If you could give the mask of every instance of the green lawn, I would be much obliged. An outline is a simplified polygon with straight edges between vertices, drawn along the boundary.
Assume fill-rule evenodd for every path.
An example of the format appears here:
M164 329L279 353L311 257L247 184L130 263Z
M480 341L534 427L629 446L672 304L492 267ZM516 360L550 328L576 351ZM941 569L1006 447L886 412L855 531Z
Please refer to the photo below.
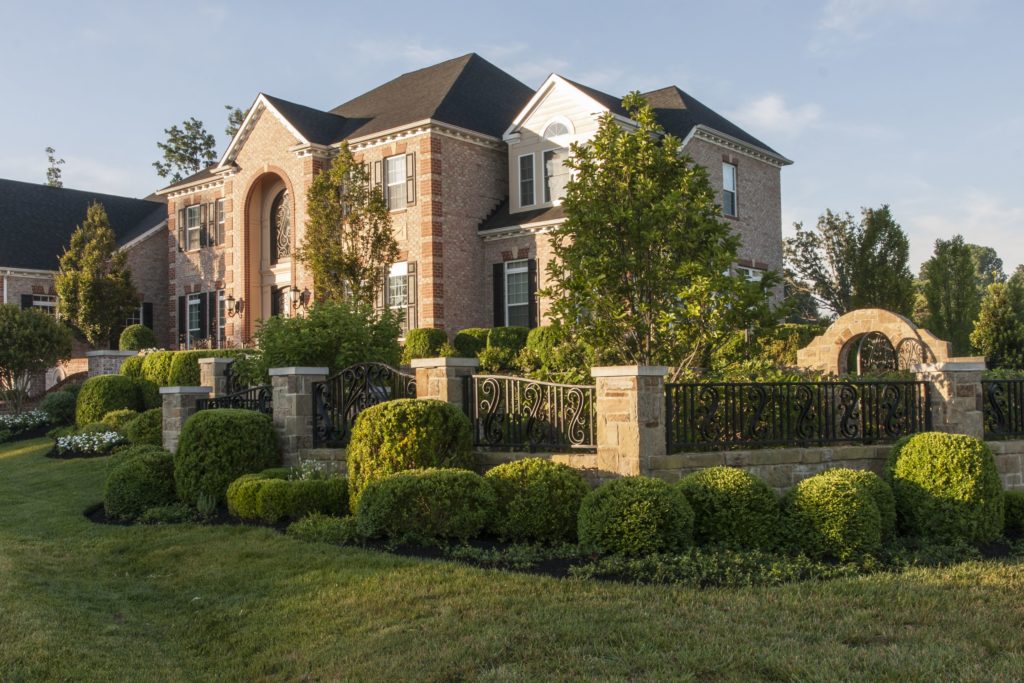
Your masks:
M973 562L950 568L767 588L698 590L552 579L300 542L263 528L198 526L122 527L93 525L80 514L100 497L106 461L56 461L43 458L50 442L39 440L0 448L0 681L325 680L844 680L1019 680L1024 678L1024 565L1018 562Z

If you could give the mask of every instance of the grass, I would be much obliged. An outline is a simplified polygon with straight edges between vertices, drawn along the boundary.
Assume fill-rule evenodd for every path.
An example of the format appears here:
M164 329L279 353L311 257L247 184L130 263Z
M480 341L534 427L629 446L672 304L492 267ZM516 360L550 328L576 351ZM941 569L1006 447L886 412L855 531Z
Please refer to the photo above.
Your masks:
M555 579L296 541L268 529L239 526L116 527L90 524L80 513L100 497L107 459L60 461L43 458L50 442L39 439L0 448L0 681L385 680L473 680L496 681L576 680L1011 680L1024 678L1024 565L1016 561L969 562L949 568L762 588L702 590Z

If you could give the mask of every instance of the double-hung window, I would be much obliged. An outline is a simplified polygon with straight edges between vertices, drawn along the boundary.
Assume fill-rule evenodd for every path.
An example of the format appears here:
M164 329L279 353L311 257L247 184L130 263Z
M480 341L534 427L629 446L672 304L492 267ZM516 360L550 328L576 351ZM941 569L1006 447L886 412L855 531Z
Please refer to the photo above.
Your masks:
M226 340L225 329L227 315L226 314L226 303L225 290L220 290L215 293L217 298L216 305L216 344L218 348L224 348Z
M737 167L729 163L723 163L722 167L723 183L722 204L723 214L727 216L737 217Z
M190 349L195 348L202 335L202 327L201 294L190 294L187 300L187 334L186 347Z
M31 308L38 310L56 318L57 316L57 297L53 295L43 295L33 294L31 300Z
M516 326L529 327L530 323L529 304L529 272L527 260L507 261L504 268L505 315L505 324L509 326Z
M225 199L218 199L215 204L214 209L215 230L211 240L211 245L223 245L225 237Z
M392 265L389 274L387 282L387 306L392 309L404 311L409 302L409 289L408 266L407 262L401 262Z
M133 309L128 315L125 320L125 327L137 324L143 324L143 306L140 304L137 308Z
M565 155L564 150L548 150L543 153L544 202L548 203L561 199L564 190L566 179L566 170L564 166Z
M201 204L197 204L186 207L185 212L186 244L186 250L198 249L201 244Z
M519 189L520 207L532 206L535 202L534 173L534 156L532 153L519 157Z
M408 203L406 188L407 175L406 168L406 154L385 158L385 196L389 210L405 208Z

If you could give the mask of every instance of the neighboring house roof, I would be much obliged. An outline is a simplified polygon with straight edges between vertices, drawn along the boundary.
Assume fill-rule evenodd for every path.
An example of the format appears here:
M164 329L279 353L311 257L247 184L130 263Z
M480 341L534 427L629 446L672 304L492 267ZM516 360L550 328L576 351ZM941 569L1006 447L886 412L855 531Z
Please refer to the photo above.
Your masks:
M19 268L35 270L57 270L59 258L68 244L72 233L85 219L88 206L94 201L103 204L119 244L123 246L161 224L167 217L166 205L159 202L10 180L0 179L0 268Z

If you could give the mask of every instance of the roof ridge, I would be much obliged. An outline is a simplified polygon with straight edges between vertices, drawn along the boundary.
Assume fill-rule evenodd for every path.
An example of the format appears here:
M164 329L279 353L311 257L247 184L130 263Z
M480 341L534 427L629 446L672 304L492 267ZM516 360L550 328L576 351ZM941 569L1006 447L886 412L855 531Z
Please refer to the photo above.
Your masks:
M61 186L57 187L51 186L44 183L39 183L14 179L0 178L0 183L13 183L20 184L42 189L44 191L59 191L65 193L76 193L102 197L109 197L117 199L145 202L156 204L161 204L161 202L143 198L114 194L107 192L101 192Z

